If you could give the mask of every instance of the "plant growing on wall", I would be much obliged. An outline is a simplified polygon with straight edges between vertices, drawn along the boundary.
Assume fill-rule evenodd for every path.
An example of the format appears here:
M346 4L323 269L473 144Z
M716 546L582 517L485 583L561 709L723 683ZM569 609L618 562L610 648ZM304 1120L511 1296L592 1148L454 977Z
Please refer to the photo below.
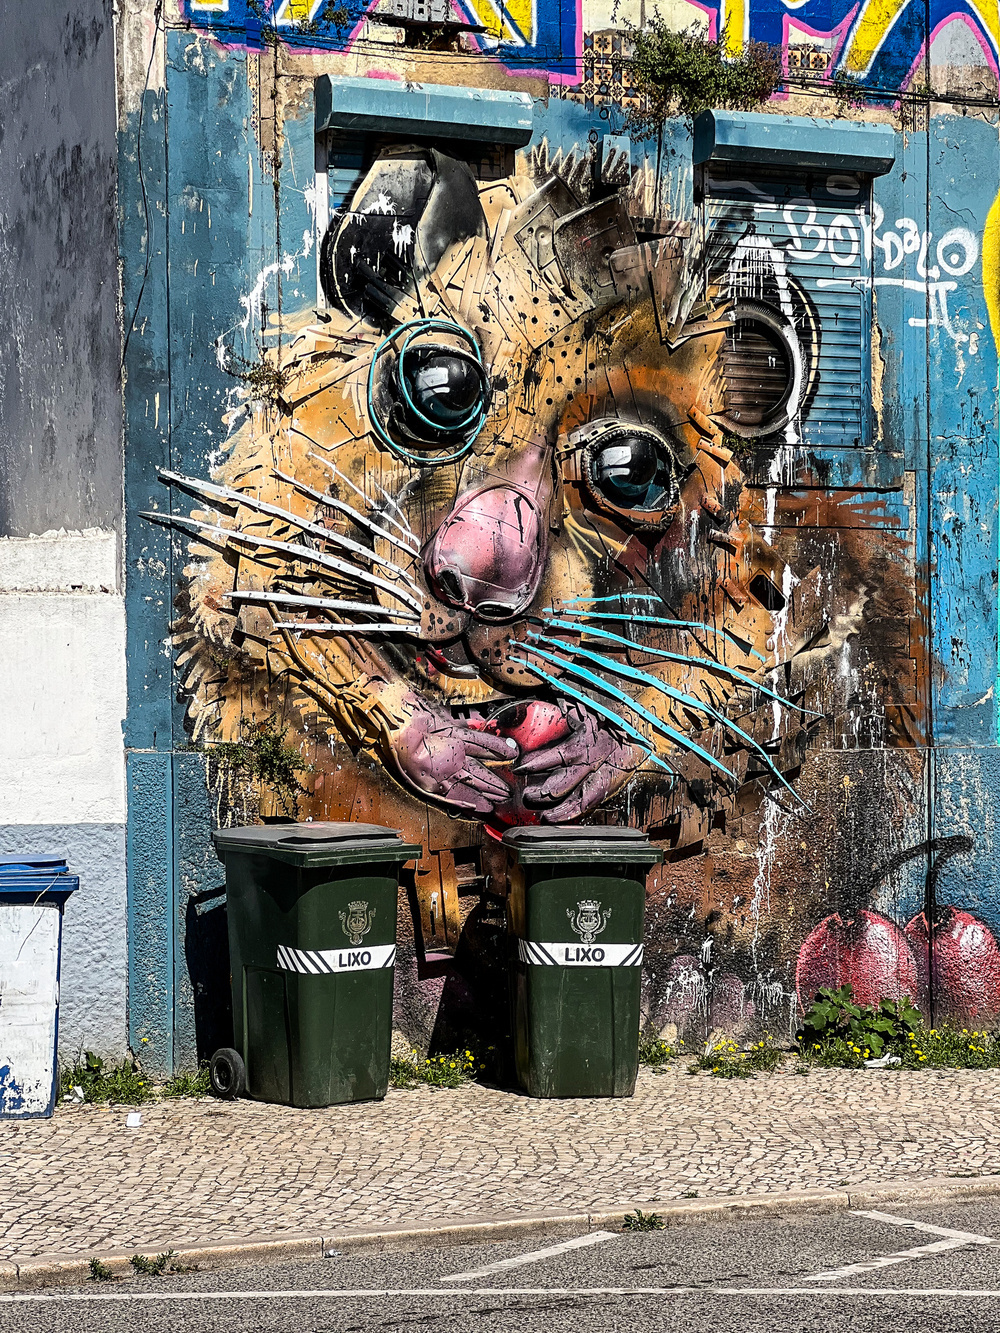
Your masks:
M747 111L763 105L783 81L779 49L760 42L750 42L735 51L725 29L715 41L694 27L676 32L657 14L642 27L629 29L632 53L628 60L633 92L641 99L638 106L626 110L626 126L639 137L649 137L657 133L666 119L680 115L694 119L702 110L722 108Z
M244 726L239 740L216 743L210 747L213 757L219 765L244 779L270 789L275 795L287 816L291 819L296 817L298 797L307 793L297 778L300 773L308 772L310 767L303 759L299 750L285 740L288 727L281 727L272 716L253 722Z

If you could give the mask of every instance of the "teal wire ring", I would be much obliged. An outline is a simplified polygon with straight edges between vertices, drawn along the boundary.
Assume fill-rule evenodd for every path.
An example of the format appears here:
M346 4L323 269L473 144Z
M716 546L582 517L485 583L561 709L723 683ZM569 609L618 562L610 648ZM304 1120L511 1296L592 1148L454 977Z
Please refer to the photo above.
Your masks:
M397 355L396 375L406 408L420 422L432 430L441 430L440 425L432 420L414 403L406 385L403 369L404 359L413 339L424 333L439 331L463 338L472 348L476 364L488 389L488 381L479 346L470 331L455 322L441 319L413 319L399 326L378 345L372 357L367 380L367 405L369 418L374 431L393 453L410 463L422 466L446 464L458 461L469 452L488 415L489 395L487 391L482 402L471 407L465 418L456 423L456 429L468 432L467 437L457 449L443 455L430 456L407 449L389 435L376 409L374 399L374 378L379 359L395 342L401 334L407 333Z

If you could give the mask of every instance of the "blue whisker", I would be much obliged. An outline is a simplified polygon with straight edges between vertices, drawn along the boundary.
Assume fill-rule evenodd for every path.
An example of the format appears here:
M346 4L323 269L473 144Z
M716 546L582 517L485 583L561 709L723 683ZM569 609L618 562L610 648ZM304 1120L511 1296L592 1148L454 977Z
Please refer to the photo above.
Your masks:
M592 661L596 664L644 685L650 686L662 693L714 719L739 736L760 755L769 769L788 791L803 805L802 799L777 768L761 745L715 707L681 691L651 675L638 669L582 647L570 645L548 637L532 635L542 641Z
M548 626L562 628L612 641L633 649L668 660L679 662L702 669L721 673L762 693L784 706L811 716L820 717L825 715L788 700L757 681L730 667L711 659L696 658L641 644L606 630L581 625L577 623L554 619L546 621Z
M522 647L527 651L537 654L547 661L586 681L601 691L622 702L662 734L673 740L682 748L697 754L710 765L717 768L738 785L736 777L729 769L706 750L635 701L626 693L585 668L532 645L512 641L512 646Z
M648 738L617 714L597 701L550 675L531 661L512 656L507 661L527 666L535 675L547 682L559 692L582 703L589 709L602 715L624 731L628 736L639 744L646 756L672 776L676 776L674 770L656 754L650 751ZM512 640L511 644L546 657L552 656ZM561 660L553 657L552 660L564 665Z
M618 614L606 612L579 612L571 611L566 613L586 620L602 620L649 624L706 631L717 636L723 636L735 643L743 650L744 641L730 631L723 629L719 629L704 622L694 622L656 617L630 614ZM767 660L764 655L751 648L747 651L762 662ZM643 646L635 643L636 648ZM547 612L555 608L546 608Z

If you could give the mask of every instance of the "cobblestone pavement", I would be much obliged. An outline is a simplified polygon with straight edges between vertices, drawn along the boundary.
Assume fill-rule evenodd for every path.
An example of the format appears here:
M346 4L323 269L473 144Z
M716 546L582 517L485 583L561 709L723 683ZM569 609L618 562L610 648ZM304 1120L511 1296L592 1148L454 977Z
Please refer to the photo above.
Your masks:
M60 1107L53 1119L0 1123L0 1260L52 1252L83 1254L146 1245L326 1231L347 1225L469 1218L563 1209L631 1207L697 1193L701 1197L1000 1171L1000 1071L814 1071L803 1077L781 1072L742 1082L688 1076L682 1066L641 1073L633 1100L541 1101L490 1088L391 1090L385 1102L303 1111L254 1103L191 1099L143 1106L141 1128L126 1129L126 1108L95 1106Z

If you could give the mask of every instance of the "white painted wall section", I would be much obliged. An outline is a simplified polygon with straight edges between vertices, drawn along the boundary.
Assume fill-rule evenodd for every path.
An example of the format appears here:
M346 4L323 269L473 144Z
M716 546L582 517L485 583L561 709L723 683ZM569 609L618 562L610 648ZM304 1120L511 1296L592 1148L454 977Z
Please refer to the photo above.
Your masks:
M125 791L122 722L125 713L124 600L118 591L116 540L114 533L92 532L0 539L0 665L4 718L0 734L0 825L124 823Z

